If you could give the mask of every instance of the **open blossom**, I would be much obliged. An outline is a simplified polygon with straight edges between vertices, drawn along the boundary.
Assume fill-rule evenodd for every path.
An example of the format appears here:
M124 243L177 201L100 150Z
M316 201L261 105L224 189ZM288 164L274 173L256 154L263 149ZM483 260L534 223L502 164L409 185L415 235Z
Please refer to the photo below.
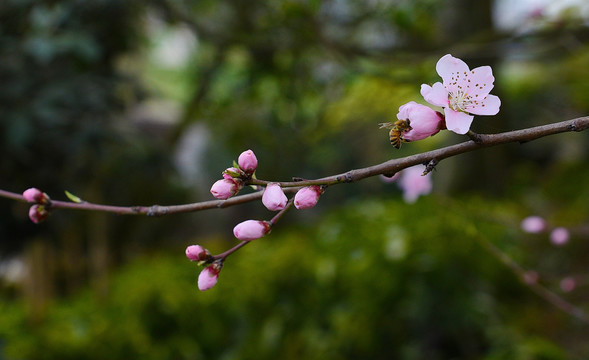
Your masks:
M414 203L420 195L427 195L432 191L431 172L422 177L423 171L423 166L418 165L403 169L399 177L398 184L403 191L403 197L406 203Z
M301 189L295 194L294 200L294 204L297 209L305 209L314 207L317 203L323 191L320 186L312 185L313 186L308 186Z
M262 237L269 233L271 229L270 223L266 221L252 220L247 220L240 223L234 227L233 231L234 235L237 239L245 241L249 241L257 239Z
M522 220L520 227L521 226L522 231L529 233L539 233L545 230L547 225L545 220L542 217L538 216L529 216Z
M447 54L436 63L436 71L442 77L443 83L437 82L431 86L425 84L421 85L421 94L428 103L444 108L445 119L447 128L455 133L462 134L467 133L475 115L493 115L498 114L501 102L497 96L489 94L494 86L494 79L491 66L483 66L470 70L468 66L464 61Z
M258 161L253 151L251 150L246 150L239 155L238 160L238 164L241 169L247 174L251 175L256 169L258 165Z
M202 261L206 260L211 257L211 256L210 252L206 249L199 245L191 245L187 247L185 252L187 257L192 261Z
M262 202L267 209L273 211L283 210L285 207L288 200L281 187L278 184L272 183L267 185L264 191L262 198Z
M218 277L223 265L222 262L215 262L203 269L199 275L198 280L198 287L200 291L205 291L215 286L218 280Z
M216 181L211 187L210 191L215 198L224 200L229 198L233 196L239 192L243 186L243 182L240 179L228 177L230 178L226 178Z
M402 134L402 139L406 141L414 141L421 140L433 135L437 134L440 130L445 128L444 117L439 113L426 106L425 106L412 101L401 106L397 115L398 120L408 120L409 122L410 130Z

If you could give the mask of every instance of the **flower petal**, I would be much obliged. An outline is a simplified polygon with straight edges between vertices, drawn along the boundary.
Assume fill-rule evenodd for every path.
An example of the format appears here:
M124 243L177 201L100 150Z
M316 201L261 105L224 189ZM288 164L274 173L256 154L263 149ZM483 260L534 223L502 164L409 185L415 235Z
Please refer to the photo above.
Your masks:
M463 112L455 111L449 108L444 108L446 124L447 129L452 131L458 134L466 134L470 128L471 123L472 123L474 116Z
M455 81L452 78L454 74L462 74L470 72L468 65L460 59L454 57L448 54L439 59L436 65L436 70L438 74L442 77L444 85L447 86L451 83Z
M469 106L466 110L471 113L477 115L496 115L499 111L501 102L498 96L492 95L488 95L480 102L479 102L478 106Z
M476 68L469 72L466 85L466 91L470 96L475 97L482 98L489 94L494 86L494 77L490 66L482 66Z
M424 98L427 102L433 105L443 107L447 107L449 103L448 98L448 92L442 83L438 82L430 86L426 84L422 84L420 93Z

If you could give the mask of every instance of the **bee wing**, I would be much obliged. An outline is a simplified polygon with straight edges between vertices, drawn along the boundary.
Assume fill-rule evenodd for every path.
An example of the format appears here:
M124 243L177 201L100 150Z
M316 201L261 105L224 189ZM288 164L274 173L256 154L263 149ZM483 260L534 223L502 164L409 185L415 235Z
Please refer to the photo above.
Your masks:
M395 125L395 124L391 122L387 122L385 123L380 123L379 126L380 126L379 129L392 129Z

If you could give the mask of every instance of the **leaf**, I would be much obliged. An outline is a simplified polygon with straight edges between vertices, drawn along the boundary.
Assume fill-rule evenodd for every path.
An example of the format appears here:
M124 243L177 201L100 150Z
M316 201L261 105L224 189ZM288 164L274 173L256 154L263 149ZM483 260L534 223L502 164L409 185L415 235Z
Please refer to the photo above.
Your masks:
M65 194L72 202L77 203L82 203L83 201L82 199L66 190L65 189Z

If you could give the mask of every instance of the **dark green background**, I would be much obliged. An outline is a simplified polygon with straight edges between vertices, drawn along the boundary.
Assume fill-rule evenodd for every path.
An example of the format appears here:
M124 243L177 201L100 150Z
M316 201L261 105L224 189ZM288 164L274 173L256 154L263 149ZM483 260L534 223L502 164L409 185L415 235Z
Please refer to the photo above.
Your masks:
M289 212L267 237L256 241L228 259L215 289L202 293L195 288L199 269L183 256L186 245L201 243L217 254L236 244L230 229L248 218L269 219L272 215L257 202L232 208L153 219L87 212L57 211L44 223L36 226L27 219L28 205L0 199L1 268L14 259L27 270L13 283L4 275L0 283L0 359L581 359L589 357L587 324L541 299L487 249L491 243L524 267L538 272L541 285L583 309L587 309L589 209L588 133L566 133L523 144L511 144L445 159L433 173L434 193L411 205L404 204L397 187L374 178L328 189L315 209ZM531 17L514 30L499 30L492 25L493 1L392 1L86 0L43 1L5 0L0 7L0 188L20 192L33 185L61 200L65 189L91 202L125 205L177 204L211 199L208 188L243 150L252 149L260 161L257 177L268 180L322 177L463 141L463 137L447 132L394 150L378 124L394 119L399 106L411 100L422 102L419 85L439 81L434 63L447 52L466 61L471 68L491 64L496 80L492 93L502 98L501 113L492 117L476 116L473 131L496 133L585 116L589 111L589 31L577 8L566 9L552 17ZM523 234L518 223L532 213L546 217L550 225L570 227L572 236L566 247L551 246L547 234ZM154 54L171 40L165 35L179 30L192 40L188 60L176 66L164 65ZM176 155L194 131L204 138L194 163L179 169ZM563 294L558 283L565 276L575 276L576 290Z

